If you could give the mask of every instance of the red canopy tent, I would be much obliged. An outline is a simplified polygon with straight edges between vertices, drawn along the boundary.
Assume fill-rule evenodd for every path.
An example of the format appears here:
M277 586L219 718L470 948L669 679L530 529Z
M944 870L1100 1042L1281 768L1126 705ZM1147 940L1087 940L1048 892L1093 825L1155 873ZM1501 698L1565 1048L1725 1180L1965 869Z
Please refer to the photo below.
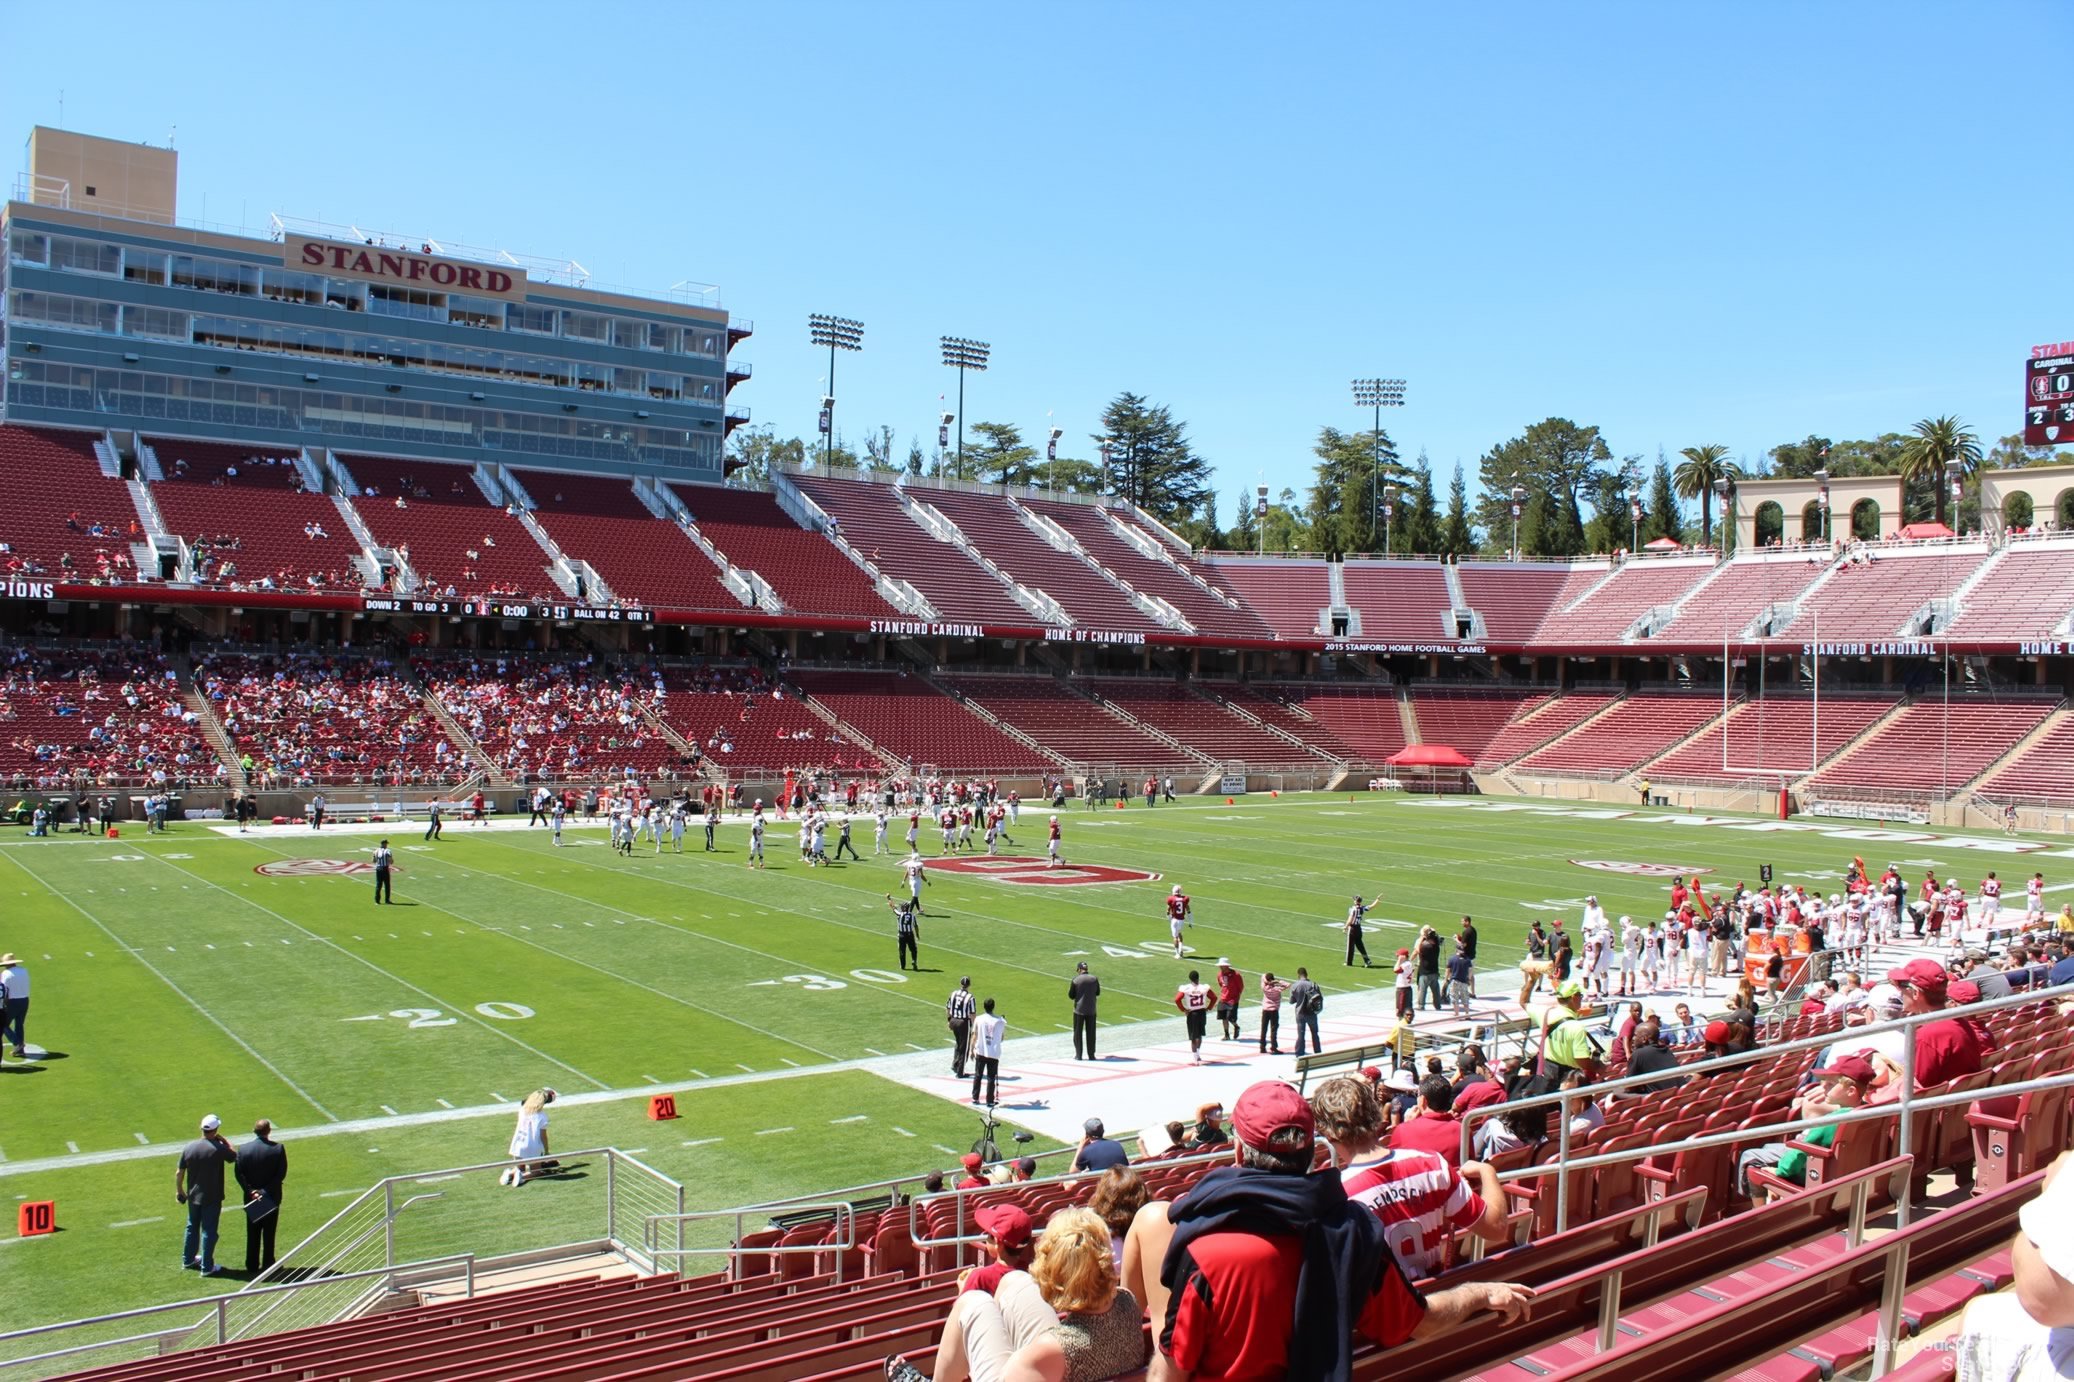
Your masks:
M1452 747L1438 744L1420 744L1407 747L1385 760L1390 767L1466 768L1472 766L1472 761Z
M1951 538L1956 536L1953 530L1944 524L1932 521L1907 524L1899 529L1898 536L1905 539L1928 539Z
M1643 545L1644 551L1664 551L1679 550L1682 546L1677 540L1666 537L1660 537Z

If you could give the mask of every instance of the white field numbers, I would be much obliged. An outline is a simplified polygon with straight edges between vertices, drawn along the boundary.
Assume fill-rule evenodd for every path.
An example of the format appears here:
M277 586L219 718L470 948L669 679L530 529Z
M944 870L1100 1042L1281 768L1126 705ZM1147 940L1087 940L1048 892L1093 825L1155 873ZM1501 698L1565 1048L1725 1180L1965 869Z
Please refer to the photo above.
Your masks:
M388 1011L387 1017L404 1021L410 1029L436 1028L457 1025L458 1018L446 1015L443 1010L428 1008L405 1008ZM502 1021L517 1021L535 1017L535 1010L521 1004L499 1001L488 1001L475 1005L474 1011L482 1016ZM349 1018L348 1021L363 1021L367 1018Z
M830 992L849 988L848 981L818 974L787 974L776 980L750 981L747 986L776 986L780 984L796 985L806 992ZM861 968L849 971L850 977L864 982L883 985L907 983L906 976L880 969Z

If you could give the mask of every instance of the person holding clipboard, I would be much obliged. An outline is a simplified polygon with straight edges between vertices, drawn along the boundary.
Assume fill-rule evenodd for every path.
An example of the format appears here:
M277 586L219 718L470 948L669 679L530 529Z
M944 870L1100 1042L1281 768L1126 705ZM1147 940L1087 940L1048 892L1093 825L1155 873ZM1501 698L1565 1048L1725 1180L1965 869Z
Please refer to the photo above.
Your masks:
M271 1139L272 1123L264 1118L255 1121L252 1140L237 1149L233 1172L244 1198L241 1207L246 1215L245 1266L248 1279L273 1266L283 1187L287 1173L286 1148Z

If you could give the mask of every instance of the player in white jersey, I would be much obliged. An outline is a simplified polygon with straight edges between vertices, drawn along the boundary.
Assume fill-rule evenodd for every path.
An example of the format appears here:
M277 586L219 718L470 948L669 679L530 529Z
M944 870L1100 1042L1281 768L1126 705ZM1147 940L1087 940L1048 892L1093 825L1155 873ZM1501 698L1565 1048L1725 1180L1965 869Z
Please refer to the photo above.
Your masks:
M1979 886L1979 916L1988 933L1988 941L1992 946L1998 931L1999 905L2002 886L1995 871L1989 871Z
M1853 905L1846 910L1842 929L1841 944L1846 963L1865 964L1866 936L1865 912L1861 897L1853 899Z
M558 796L552 806L550 818L553 843L555 847L560 847L562 843L561 837L566 813L566 806Z
M1707 926L1695 921L1683 936L1686 960L1686 983L1694 993L1704 996L1707 991L1707 973L1710 941Z
M1644 941L1645 932L1635 924L1630 916L1624 915L1619 919L1620 975L1619 996L1628 996L1636 991L1636 977Z
M1582 959L1587 997L1604 997L1604 972L1603 963L1607 957L1606 940L1597 929L1587 929L1585 933Z
M994 856L998 854L998 845L1000 834L999 821L990 815L987 821L985 839L987 856Z
M888 811L882 805L874 813L874 847L875 857L889 853L886 841L889 822Z
M766 867L764 851L766 825L760 802L755 810L750 823L749 850L748 867L760 869Z
M912 853L903 864L903 871L917 914L922 913L921 902L921 888L927 883L925 859L918 853Z
M683 853L682 843L687 823L688 811L688 802L678 802L673 807L670 814L670 833L674 853Z
M1639 967L1642 979L1647 983L1650 991L1655 992L1659 987L1659 978L1662 971L1664 955L1664 931L1661 923L1652 922L1643 933L1639 961Z
M2033 878L2026 883L2026 923L2042 922L2045 916L2045 908L2043 896L2044 884L2042 873L2034 873Z
M628 853L633 845L646 838L649 827L649 812L646 807L629 804L631 834L628 839Z
M1019 824L1020 810L1020 794L1012 790L1007 797L1008 822L1010 826Z

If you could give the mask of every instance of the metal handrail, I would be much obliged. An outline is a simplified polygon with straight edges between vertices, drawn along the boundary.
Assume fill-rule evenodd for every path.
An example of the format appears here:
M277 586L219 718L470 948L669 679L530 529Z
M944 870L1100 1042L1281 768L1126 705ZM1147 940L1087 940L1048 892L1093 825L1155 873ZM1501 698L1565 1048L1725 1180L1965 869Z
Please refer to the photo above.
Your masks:
M16 1340L190 1308L206 1309L215 1316L215 1344L228 1343L227 1306L251 1295L295 1292L343 1281L394 1276L403 1272L455 1263L465 1264L465 1298L474 1298L476 1256L472 1253L460 1253L344 1274L314 1277L302 1281L249 1288L240 1292L138 1308L0 1333L0 1346ZM202 1327L206 1320L178 1329L161 1330L64 1348L18 1358L0 1359L0 1369L13 1368L37 1362L131 1344L186 1337Z
M1558 1232L1567 1227L1569 1168L1584 1169L1762 1137L1774 1131L1800 1129L1844 1114L1757 1130L1737 1130L1731 1135L1716 1134L1572 1162L1570 1105L1578 1101L1591 1103L1608 1094L1660 1084L1668 1079L1712 1074L1791 1053L1835 1045L1846 1031L1861 1036L1897 1031L1904 1034L1899 1098L1854 1115L1858 1118L1885 1117L1890 1111L1902 1117L1896 1154L1911 1155L1909 1114L1919 1108L1940 1108L1952 1103L1977 1101L1982 1095L1969 1091L1960 1096L1921 1097L1915 1092L1915 1031L1923 1025L1962 1014L1977 1015L2025 1006L2056 1002L2056 988L2018 993L1961 1007L1945 1008L1882 1022L1835 1030L1682 1065L1674 1072L1653 1072L1597 1082L1575 1091L1564 1090L1472 1109L1461 1120L1460 1158L1472 1159L1472 1123L1519 1109L1556 1107L1558 1124L1557 1197L1556 1219ZM1997 1087L1998 1095L2074 1083L2074 1071L2060 1077ZM1911 1204L1904 1196L1898 1208L1899 1222L1905 1227L1911 1217ZM1526 1174L1547 1175L1548 1166L1532 1168ZM1500 1178L1521 1179L1524 1173L1514 1172Z
M795 1255L833 1251L837 1252L835 1276L838 1283L844 1281L845 1254L858 1247L855 1207L846 1201L829 1200L797 1206L803 1210L830 1210L843 1229L841 1240L827 1239L814 1243L786 1246L776 1243L744 1248L738 1230L735 1242L723 1246L701 1247L682 1247L682 1226L689 1222L735 1217L739 1212L732 1209L685 1212L672 1215L650 1215L643 1218L643 1248L655 1259L669 1258L681 1263L683 1258L705 1255L718 1255L736 1258L752 1254ZM655 1247L658 1229L665 1224L677 1225L679 1247L671 1249Z
M393 1247L393 1223L404 1211L423 1201L444 1198L444 1192L429 1192L408 1198L400 1204L386 1206L383 1218L362 1231L342 1247L330 1253L326 1261L311 1270L315 1273L309 1280L334 1282L351 1278L352 1274L333 1273L330 1267L345 1260L348 1255L379 1232L388 1235L388 1243ZM247 1325L255 1327L263 1323L283 1302L273 1302L257 1313ZM254 1285L235 1293L225 1299L261 1294L273 1289ZM247 1327L240 1331L245 1334L257 1332L255 1328ZM262 1279L274 1269L270 1268L254 1281ZM393 1253L385 1257L385 1264L393 1261Z

